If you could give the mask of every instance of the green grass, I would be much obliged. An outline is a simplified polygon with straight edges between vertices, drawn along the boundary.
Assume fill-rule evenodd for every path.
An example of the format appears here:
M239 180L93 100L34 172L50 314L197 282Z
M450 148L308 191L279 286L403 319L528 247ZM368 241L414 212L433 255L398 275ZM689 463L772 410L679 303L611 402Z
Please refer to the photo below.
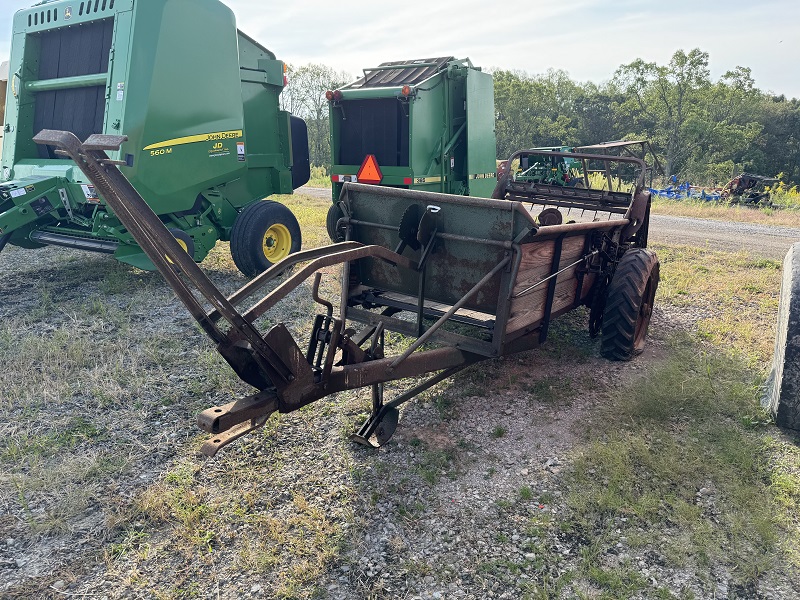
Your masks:
M690 309L700 309L700 317L697 322L699 337L721 348L731 348L749 359L751 366L765 363L772 357L781 273L781 263L770 259L752 258L745 252L729 253L685 246L653 245L661 263L661 281L658 289L657 302Z
M498 425L493 428L490 434L492 438L498 439L503 437L507 434L507 429L502 426Z
M655 196L652 201L652 213L657 214L742 222L769 225L796 227L800 226L800 206L794 196L787 198L780 194L774 194L772 203L786 206L786 209L774 209L766 206L762 207L710 202L695 199L681 200L674 200Z
M585 445L579 449L566 475L568 516L559 526L601 551L625 537L641 551L648 548L670 568L707 572L710 582L713 569L722 567L743 587L754 586L767 571L800 569L796 548L800 547L797 513L800 485L796 448L785 442L777 442L766 427L741 417L757 412L761 381L741 358L700 349L689 339L673 346L668 360L618 392L609 406L599 410ZM613 597L627 597L642 585L641 578L607 570L606 566L595 564L599 554L591 552L581 565L584 575Z
M306 185L311 187L324 188L331 188L331 182L330 175L325 167L317 166L312 166L311 169L310 180Z

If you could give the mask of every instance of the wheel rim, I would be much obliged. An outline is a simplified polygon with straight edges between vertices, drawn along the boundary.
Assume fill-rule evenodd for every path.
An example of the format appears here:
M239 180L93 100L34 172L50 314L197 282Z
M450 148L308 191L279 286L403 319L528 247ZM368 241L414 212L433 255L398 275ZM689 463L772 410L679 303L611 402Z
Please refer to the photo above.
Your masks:
M653 284L653 278L649 277L647 284L641 303L637 320L634 342L634 348L638 350L644 347L646 337L652 313L655 291Z
M183 238L178 237L173 234L175 241L180 245L184 252L188 253L189 250L187 242ZM167 255L164 256L170 264L174 264L171 258Z
M273 224L265 233L262 246L264 255L270 262L274 263L279 261L289 255L291 250L291 234L288 228L282 224Z

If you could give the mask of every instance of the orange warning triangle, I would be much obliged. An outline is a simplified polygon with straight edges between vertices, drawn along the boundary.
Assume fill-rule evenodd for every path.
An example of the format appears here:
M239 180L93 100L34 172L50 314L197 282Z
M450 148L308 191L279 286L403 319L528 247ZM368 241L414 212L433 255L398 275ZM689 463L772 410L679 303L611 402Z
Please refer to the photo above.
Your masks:
M383 176L375 156L371 154L366 156L357 174L357 180L359 183L378 184L382 181Z

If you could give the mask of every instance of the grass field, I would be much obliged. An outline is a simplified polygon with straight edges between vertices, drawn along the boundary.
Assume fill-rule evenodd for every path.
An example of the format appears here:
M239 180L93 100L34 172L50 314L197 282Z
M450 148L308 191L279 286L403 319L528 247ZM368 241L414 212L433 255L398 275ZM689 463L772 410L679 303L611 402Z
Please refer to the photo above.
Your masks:
M366 415L367 393L340 394L291 414L273 417L265 427L208 462L196 454L204 437L192 425L196 412L248 393L156 274L138 271L100 256L50 249L35 252L9 248L0 258L0 353L5 363L0 375L0 537L16 540L12 546L0 539L0 598L80 597L219 598L391 598L403 596L381 587L382 572L397 572L408 598L436 582L463 587L477 599L494 589L522 598L696 598L800 595L800 454L798 438L775 429L758 405L773 343L781 265L775 261L688 247L657 245L662 274L653 329L655 354L611 372L587 334L585 313L561 318L544 348L508 361L491 361L433 389L409 406L395 444L377 453L354 448L346 438ZM542 445L514 417L490 412L482 442L469 441L459 425L471 397L483 408L514 399L545 422L569 408L582 410L580 422L556 422L575 441L558 457L560 469L532 473L503 487L512 469L502 456ZM440 516L452 510L451 487L483 482L496 496L478 512L455 513L454 527L479 522L461 535L491 536L502 558L457 557L472 579L450 574L441 557L418 554L414 548ZM307 249L328 242L324 222L328 200L299 195L280 198L298 215ZM315 307L304 287L265 317L270 322L284 322L299 336L308 332ZM244 283L222 243L202 265L216 283L229 293ZM383 536L388 563L381 568L361 563L359 548ZM322 294L334 299L338 288L336 270L325 271ZM477 473L474 463L482 453L500 457ZM332 584L351 596L328 592ZM446 432L447 445L432 442Z

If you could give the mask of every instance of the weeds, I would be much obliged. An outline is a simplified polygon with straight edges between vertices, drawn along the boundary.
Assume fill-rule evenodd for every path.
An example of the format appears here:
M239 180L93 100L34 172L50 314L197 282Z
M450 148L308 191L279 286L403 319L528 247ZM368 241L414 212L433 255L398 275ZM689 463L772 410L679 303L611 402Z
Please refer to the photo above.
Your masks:
M789 548L798 546L800 539L795 512L800 482L799 474L769 468L771 451L759 431L739 418L758 408L759 381L741 360L699 350L686 340L674 347L669 360L649 371L647 377L622 390L595 423L590 441L573 462L568 479L569 529L603 544L642 530L653 532L650 536L631 538L636 545L652 548L668 567L708 570L721 564L744 586L757 584L761 576L781 563L781 539L787 539L786 549L795 567L800 566ZM597 585L622 598L642 582L634 578L586 563L587 575Z
M661 280L656 301L680 307L692 307L699 318L696 324L700 337L722 348L734 348L748 359L751 367L763 364L772 356L774 344L774 332L781 275L780 263L769 259L753 259L745 253L727 253L691 247L655 245L661 264Z

